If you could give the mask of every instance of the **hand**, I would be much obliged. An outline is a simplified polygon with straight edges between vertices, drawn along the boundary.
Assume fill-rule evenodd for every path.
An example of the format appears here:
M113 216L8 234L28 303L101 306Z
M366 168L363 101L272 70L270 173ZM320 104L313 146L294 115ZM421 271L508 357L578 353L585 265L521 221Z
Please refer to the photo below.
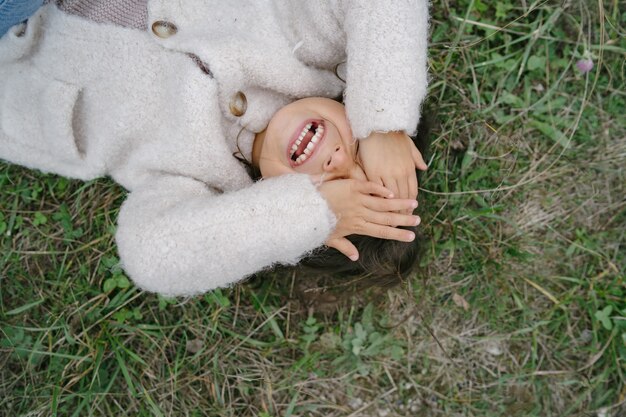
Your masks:
M416 199L418 192L418 184L415 169L426 170L427 166L424 161L421 154L407 134L400 132L390 132L384 133L374 132L366 138L359 141L359 157L361 165L369 181L382 185L393 192L396 197L407 199Z
M412 211L417 205L417 201L413 199L405 199L389 198L393 195L390 190L378 184L372 182L349 179L331 181L321 184L318 189L337 218L337 224L334 231L325 242L327 246L335 248L355 262L359 256L357 248L344 236L355 234L372 236L378 238L408 242L412 241L415 237L413 232L403 229L396 228L396 226L416 226L420 221L420 217L398 212L407 210Z

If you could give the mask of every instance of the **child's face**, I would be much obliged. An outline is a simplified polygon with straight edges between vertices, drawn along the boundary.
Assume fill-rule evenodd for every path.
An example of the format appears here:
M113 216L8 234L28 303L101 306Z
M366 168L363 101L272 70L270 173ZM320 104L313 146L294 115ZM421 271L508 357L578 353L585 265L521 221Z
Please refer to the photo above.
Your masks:
M279 110L270 121L266 130L259 161L259 167L263 178L293 173L301 173L313 176L313 180L324 181L341 178L367 179L357 160L358 143L353 138L343 105L330 99L322 98L305 98L292 103Z

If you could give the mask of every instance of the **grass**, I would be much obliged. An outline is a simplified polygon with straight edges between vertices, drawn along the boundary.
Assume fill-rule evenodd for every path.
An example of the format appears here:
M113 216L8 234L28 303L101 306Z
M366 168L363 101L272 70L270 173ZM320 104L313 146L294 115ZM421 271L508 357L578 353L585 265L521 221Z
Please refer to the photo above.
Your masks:
M171 300L137 291L119 269L114 242L115 220L125 192L106 179L84 183L0 164L0 415L15 416L206 416L612 416L626 415L626 299L624 234L626 230L625 173L626 138L625 39L626 17L618 2L548 1L493 2L462 0L433 3L430 107L436 108L439 120L429 170L421 182L420 205L427 250L421 262L423 272L403 288L327 311L309 306L295 296L305 278L295 273L276 272L236 287L185 300ZM580 74L574 63L588 51L596 64L589 74Z

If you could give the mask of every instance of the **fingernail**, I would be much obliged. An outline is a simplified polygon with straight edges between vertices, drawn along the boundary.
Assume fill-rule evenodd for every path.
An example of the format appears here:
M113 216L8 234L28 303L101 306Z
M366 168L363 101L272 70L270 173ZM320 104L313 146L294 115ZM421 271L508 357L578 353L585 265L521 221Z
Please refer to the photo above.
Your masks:
M408 240L409 242L414 240L415 238L415 234L411 232L411 233L408 234L409 239Z
M348 258L353 261L357 261L358 259L358 255L354 254L356 255L352 255Z
M391 194L388 194L388 198L394 198L394 194L393 193L389 193Z
M418 207L418 203L417 201L413 201L412 206L413 208L417 208Z
M415 226L419 225L421 222L421 218L418 216L416 216Z

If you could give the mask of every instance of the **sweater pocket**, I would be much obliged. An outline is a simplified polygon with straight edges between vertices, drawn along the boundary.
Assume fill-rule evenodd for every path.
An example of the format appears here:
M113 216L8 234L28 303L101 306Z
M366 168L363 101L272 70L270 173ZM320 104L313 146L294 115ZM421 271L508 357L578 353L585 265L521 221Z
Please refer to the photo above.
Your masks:
M46 165L67 164L73 165L81 162L83 151L74 134L73 123L75 108L81 90L76 86L60 81L45 77L32 67L20 66L9 75L5 85L1 106L0 123L5 134L24 149L32 149L38 154L43 156L48 161L39 161Z

